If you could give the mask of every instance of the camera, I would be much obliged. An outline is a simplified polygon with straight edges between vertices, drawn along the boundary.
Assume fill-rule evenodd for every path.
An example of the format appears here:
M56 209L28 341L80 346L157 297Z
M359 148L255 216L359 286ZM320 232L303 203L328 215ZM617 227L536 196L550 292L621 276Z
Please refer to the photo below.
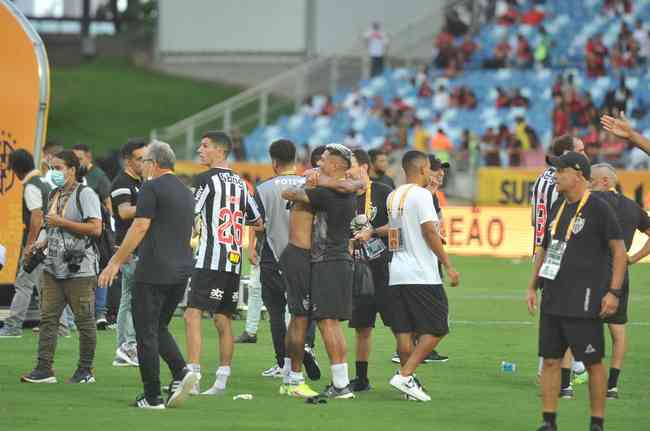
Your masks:
M81 263L85 256L85 251L81 250L65 250L63 256L63 260L67 265L68 271L71 273L78 273L81 267Z
M23 266L24 271L27 273L32 273L34 269L46 259L46 256L43 249L35 249L32 253L29 259Z

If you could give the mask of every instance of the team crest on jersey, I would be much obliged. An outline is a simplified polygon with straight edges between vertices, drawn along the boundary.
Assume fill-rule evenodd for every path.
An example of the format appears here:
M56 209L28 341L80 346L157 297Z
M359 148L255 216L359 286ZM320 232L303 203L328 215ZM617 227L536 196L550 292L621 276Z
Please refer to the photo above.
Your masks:
M575 223L573 226L573 234L577 234L583 230L585 224L585 220L583 217L579 216L578 216L575 221Z

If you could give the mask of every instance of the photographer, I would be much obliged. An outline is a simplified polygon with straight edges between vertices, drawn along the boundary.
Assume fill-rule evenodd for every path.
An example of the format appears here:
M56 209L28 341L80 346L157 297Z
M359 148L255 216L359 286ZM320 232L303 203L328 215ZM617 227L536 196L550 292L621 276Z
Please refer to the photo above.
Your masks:
M37 365L29 374L22 376L21 381L33 383L57 383L52 368L57 341L58 320L66 304L71 306L79 332L80 346L80 357L78 367L68 383L93 383L95 380L91 370L96 346L96 328L94 318L94 290L97 285L98 258L92 242L92 237L98 237L101 233L101 214L99 198L93 190L80 184L79 172L80 168L79 160L72 151L62 151L52 159L51 166L53 170L52 179L58 189L51 195L45 219L46 225L45 235L40 237L34 248L38 250L46 250L46 255L41 283L42 295L41 302L41 326L39 337Z

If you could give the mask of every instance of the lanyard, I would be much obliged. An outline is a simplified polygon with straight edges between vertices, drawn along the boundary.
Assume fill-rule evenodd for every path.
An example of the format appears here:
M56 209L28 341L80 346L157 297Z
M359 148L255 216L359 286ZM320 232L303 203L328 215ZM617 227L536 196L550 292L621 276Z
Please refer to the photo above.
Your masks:
M400 200L398 209L397 216L402 216L404 209L406 199L408 194L412 188L416 184L409 184L406 188ZM396 194L397 189L396 191L392 192L388 203L388 212L391 214Z
M373 182L369 181L365 192L365 198L364 213L368 219L370 218L371 206L371 199L372 183Z
M565 241L567 242L570 240L574 225L576 220L584 206L588 200L591 192L587 191L583 196L580 201L577 209L574 215L571 220L566 232L565 237ZM551 240L555 237L558 225L566 205L566 199L562 204L555 219L551 232Z

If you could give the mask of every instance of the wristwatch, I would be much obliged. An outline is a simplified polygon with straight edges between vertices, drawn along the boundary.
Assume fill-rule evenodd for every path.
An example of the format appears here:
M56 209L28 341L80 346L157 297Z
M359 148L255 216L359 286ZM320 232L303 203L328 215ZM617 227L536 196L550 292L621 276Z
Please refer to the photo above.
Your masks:
M614 296L620 299L623 295L623 293L622 289L618 288L620 289L610 289L609 288L608 293L610 293Z

